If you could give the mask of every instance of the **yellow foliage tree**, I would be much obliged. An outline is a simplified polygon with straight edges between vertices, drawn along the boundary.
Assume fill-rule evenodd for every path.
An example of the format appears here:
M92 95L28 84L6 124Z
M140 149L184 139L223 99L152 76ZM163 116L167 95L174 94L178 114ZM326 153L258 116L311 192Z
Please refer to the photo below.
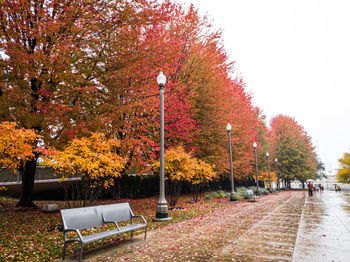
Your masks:
M199 188L203 182L212 180L216 175L213 169L213 166L205 162L191 156L191 154L186 152L182 146L177 146L166 151L164 158L165 163L164 167L164 171L165 179L167 182L167 188L170 194L170 199L169 203L173 208L176 204L179 196L181 192L182 182L186 181L193 185L194 191L194 201L198 201ZM160 173L160 162L158 161L152 165L154 173Z
M120 173L123 169L127 160L117 154L117 150L120 144L118 140L112 138L108 140L103 133L92 133L91 136L73 139L63 151L50 150L46 151L47 155L46 164L52 167L61 174L63 174L61 181L70 177L81 177L83 186L87 187L82 191L83 197L83 206L90 204L96 199L103 188L107 188L114 185L114 179L122 175ZM89 197L84 197L85 195Z
M258 176L259 181L266 181L266 184L269 189L269 182L268 171L263 171L259 173ZM275 182L276 184L277 182L277 178L276 173L271 171L270 173L270 177L271 181ZM254 176L254 179L256 179L256 176Z
M350 153L344 153L344 154L343 158L341 158L337 161L340 163L341 167L338 171L337 174L337 181L340 183L350 183Z
M167 182L167 189L170 194L170 199L169 203L173 208L176 204L181 191L183 181L191 181L195 174L196 160L192 158L190 154L186 152L182 146L177 146L166 151L164 157L164 175ZM152 166L154 172L160 174L160 161L155 161Z
M1 167L5 167L8 169L13 169L14 171L17 169L21 169L25 163L27 161L33 158L35 154L36 143L40 137L40 136L35 133L35 131L27 129L19 128L15 122L6 122L8 121L0 123L0 163ZM6 188L0 187L0 190Z
M192 189L193 197L194 202L198 202L200 200L199 195L203 186L205 182L210 181L217 175L214 171L214 166L207 163L199 159L195 159L197 163L194 167L194 174L190 181L192 185Z

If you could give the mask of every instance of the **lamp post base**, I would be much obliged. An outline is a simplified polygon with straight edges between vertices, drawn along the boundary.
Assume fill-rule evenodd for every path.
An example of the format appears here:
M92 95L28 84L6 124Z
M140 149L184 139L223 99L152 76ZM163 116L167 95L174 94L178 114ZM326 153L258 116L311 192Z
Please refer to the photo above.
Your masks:
M171 217L161 218L154 217L153 219L152 217L152 221L155 222L167 222L172 220L172 218Z
M237 198L236 193L231 193L230 196L230 201L232 201L236 202L237 200Z
M156 210L156 217L151 219L153 220L151 221L157 222L161 222L170 221L171 219L172 218L168 217L168 207L166 202L164 203L162 203L158 202Z

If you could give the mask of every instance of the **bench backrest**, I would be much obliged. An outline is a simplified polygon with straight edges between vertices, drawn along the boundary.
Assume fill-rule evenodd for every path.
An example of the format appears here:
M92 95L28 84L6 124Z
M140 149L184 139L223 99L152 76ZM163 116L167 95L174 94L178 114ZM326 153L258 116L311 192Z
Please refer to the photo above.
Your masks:
M101 215L105 221L114 222L120 222L124 221L131 220L132 216L134 215L130 207L129 203L117 203L119 204L102 205L97 207L98 211Z
M86 229L101 226L105 224L104 220L109 221L121 222L122 221L131 220L132 216L134 215L130 207L129 203L120 203L116 204L105 205L86 207L69 209L65 209L61 210L61 213L63 224L64 229Z
M69 209L65 209L61 210L61 213L63 225L64 229L86 229L94 227L101 226L104 224L101 216L97 211L96 207L90 206L92 207L86 207Z
M253 190L247 190L247 194L250 196L253 196L254 194Z

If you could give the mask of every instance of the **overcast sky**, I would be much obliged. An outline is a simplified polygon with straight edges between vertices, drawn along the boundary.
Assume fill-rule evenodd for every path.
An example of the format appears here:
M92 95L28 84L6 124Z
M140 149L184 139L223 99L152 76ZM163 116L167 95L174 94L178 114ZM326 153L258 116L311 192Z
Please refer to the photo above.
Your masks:
M303 126L310 136L321 159L326 165L329 174L334 174L338 164L338 159L343 156L343 152L350 152L350 12L350 0L214 0L182 0L183 3L192 3L200 10L201 14L208 14L215 28L223 29L224 44L232 61L236 61L236 71L241 74L247 85L247 91L252 94L254 103L262 109L269 122L272 117L280 113L294 117L299 124Z

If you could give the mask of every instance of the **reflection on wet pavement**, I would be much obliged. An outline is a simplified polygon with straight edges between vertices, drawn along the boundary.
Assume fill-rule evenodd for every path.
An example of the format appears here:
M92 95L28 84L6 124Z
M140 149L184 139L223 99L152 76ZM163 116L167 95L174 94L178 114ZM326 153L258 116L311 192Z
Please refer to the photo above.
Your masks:
M308 197L306 201L300 224L292 261L350 261L350 192L345 192L325 191L321 193L317 193L312 197Z

